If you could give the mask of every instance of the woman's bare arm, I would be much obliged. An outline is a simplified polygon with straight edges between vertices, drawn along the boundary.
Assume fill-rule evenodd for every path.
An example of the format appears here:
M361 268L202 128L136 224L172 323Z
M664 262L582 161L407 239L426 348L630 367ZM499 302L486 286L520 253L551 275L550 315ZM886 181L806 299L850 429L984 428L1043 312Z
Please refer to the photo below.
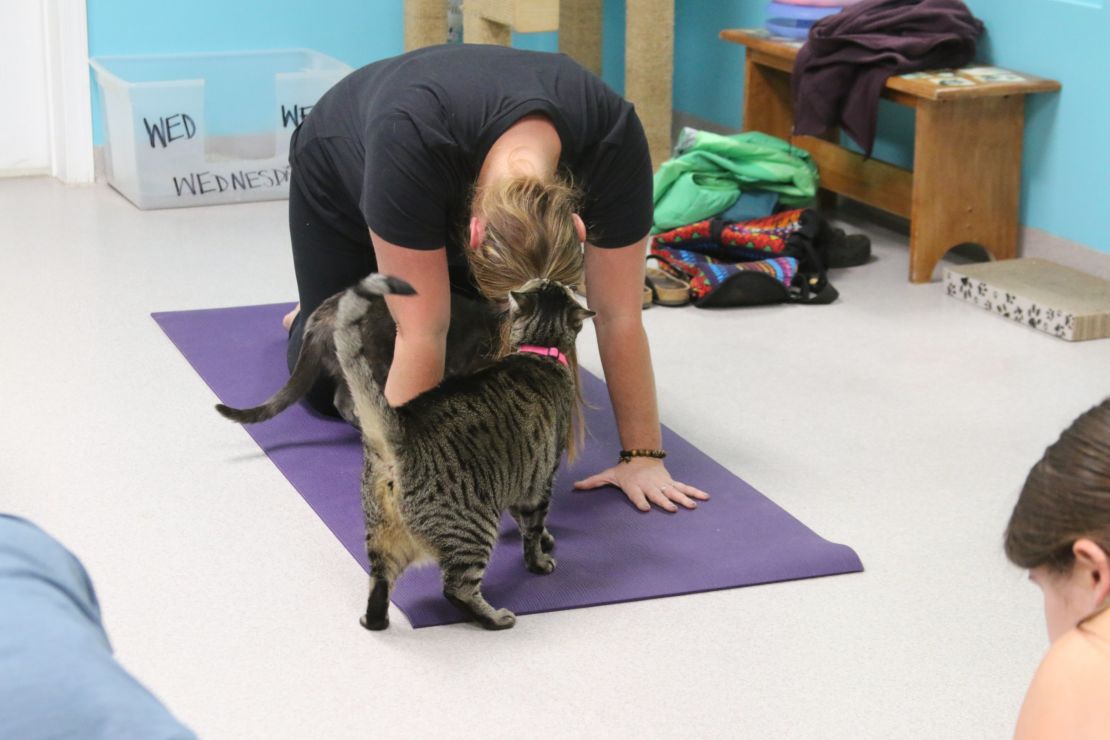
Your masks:
M450 287L445 249L427 250L410 249L391 243L370 231L379 272L404 279L416 289L415 296L386 296L387 306L397 325L397 333L394 357L384 391L390 405L399 406L442 381L444 371L446 338L450 322Z
M653 373L648 342L642 323L642 293L644 282L644 241L624 248L604 249L586 246L585 267L589 307L597 313L593 321L623 448L658 448L661 443Z
M661 445L661 433L649 345L642 323L642 295L644 280L646 239L617 249L602 249L587 245L585 256L586 281L589 307L598 313L593 319L606 380L623 449L658 449ZM577 488L593 488L607 484L619 486L636 507L646 512L652 503L668 511L675 511L678 505L694 509L697 500L708 499L707 494L692 486L673 480L661 460L638 456L576 483Z

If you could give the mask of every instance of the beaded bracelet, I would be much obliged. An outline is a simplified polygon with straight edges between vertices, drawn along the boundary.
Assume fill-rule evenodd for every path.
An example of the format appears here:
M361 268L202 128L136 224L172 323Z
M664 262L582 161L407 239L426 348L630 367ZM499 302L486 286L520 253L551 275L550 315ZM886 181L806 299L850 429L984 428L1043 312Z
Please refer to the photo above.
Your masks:
M619 463L625 463L630 462L633 457L648 457L658 459L662 459L666 457L666 452L660 449L634 449L630 450L621 450L619 456Z

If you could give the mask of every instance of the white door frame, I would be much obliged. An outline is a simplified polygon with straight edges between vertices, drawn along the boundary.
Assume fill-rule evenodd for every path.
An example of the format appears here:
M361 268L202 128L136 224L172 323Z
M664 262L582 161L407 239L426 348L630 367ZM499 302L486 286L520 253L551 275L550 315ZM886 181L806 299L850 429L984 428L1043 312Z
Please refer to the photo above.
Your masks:
M88 29L86 0L44 0L43 5L51 159L51 174L67 184L90 184L95 180L88 56Z

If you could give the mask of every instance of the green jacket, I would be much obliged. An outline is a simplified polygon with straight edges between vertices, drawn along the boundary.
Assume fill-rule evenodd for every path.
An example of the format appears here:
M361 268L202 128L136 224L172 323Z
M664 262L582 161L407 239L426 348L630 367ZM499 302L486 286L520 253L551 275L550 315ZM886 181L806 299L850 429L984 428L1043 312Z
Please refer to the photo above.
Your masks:
M779 203L799 207L809 205L816 193L818 178L817 170L808 153L781 139L755 131L728 136L686 128L680 134L676 157L664 162L654 176L653 190L654 210L653 234L717 215L735 203L743 190L756 189L779 193Z

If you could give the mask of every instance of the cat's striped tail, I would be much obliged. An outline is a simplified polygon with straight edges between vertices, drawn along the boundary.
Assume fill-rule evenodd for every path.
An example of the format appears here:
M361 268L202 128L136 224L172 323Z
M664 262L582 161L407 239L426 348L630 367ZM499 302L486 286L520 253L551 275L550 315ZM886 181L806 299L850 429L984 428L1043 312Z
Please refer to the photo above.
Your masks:
M345 292L339 301L334 334L336 353L353 400L366 447L391 468L396 458L395 447L400 431L397 413L388 403L381 388L375 381L366 354L360 324L375 296L392 295L414 295L415 291L410 284L398 278L373 273Z
M300 352L289 379L283 387L262 404L254 407L243 409L217 404L215 408L224 417L242 424L251 424L269 420L307 394L320 374L323 364L323 356L331 350L327 334L330 322L317 320L317 311L308 318L305 326Z

